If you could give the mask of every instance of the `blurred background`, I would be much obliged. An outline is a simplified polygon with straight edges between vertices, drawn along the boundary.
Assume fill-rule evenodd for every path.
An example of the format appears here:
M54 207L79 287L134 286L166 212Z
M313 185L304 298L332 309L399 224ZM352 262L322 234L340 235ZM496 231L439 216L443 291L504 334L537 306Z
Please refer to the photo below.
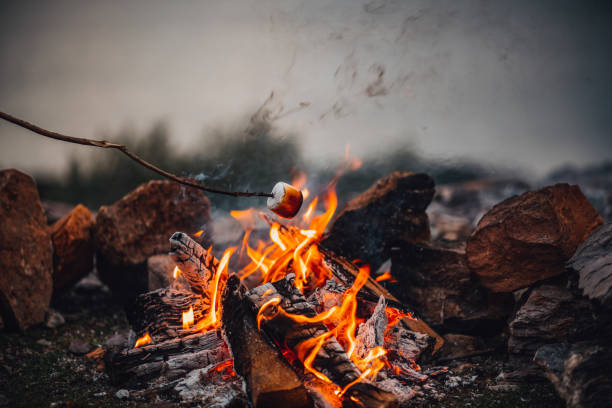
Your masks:
M546 1L331 1L120 1L86 2L57 0L5 3L0 18L0 109L51 130L75 136L123 142L148 161L177 174L194 176L204 183L223 188L268 191L277 180L290 180L297 168L308 172L312 185L327 182L344 159L347 144L352 155L363 159L363 167L341 179L339 193L344 200L394 170L426 171L441 184L481 178L520 178L532 185L550 181L598 180L612 190L612 9L610 2ZM116 200L142 182L157 176L113 151L105 151L46 139L6 123L0 123L0 168L16 167L36 177L43 200L85 204L93 209ZM210 199L217 209L240 208L253 205L252 201L215 196Z

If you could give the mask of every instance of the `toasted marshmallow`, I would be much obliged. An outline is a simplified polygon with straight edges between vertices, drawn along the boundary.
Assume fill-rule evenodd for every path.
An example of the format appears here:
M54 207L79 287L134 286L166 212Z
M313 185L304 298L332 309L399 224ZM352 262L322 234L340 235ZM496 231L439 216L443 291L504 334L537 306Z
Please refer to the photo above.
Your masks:
M271 193L272 193L273 197L269 197L267 201L267 207L272 211L281 217L286 218L291 218L295 216L300 209L303 202L303 197L300 190L284 182L278 182L274 187Z

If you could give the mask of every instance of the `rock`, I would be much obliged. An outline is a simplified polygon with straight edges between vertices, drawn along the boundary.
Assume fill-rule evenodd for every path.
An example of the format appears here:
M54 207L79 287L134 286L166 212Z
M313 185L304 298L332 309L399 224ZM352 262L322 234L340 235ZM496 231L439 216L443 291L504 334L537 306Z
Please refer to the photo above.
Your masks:
M125 399L129 398L130 394L128 390L124 389L121 389L116 392L115 397L119 399Z
M567 408L596 408L612 406L612 347L608 344L598 344L594 342L582 342L572 345L565 343L545 345L538 349L534 358L535 363L544 368L546 377L550 380L561 397L565 399Z
M440 331L468 334L492 335L500 331L505 327L507 317L511 314L514 302L511 294L491 296L479 283L468 268L464 251L434 248L426 245L408 245L392 248L391 274L398 282L384 281L380 283L403 302L413 305L428 324Z
M10 329L24 329L43 322L50 302L52 292L53 250L50 236L35 182L30 176L16 170L12 169L0 171L0 249L0 312L5 326Z
M74 205L62 202L52 201L45 200L41 202L49 226L55 223L60 219L65 216L74 209Z
M96 292L101 291L108 291L108 287L105 286L100 280L97 275L95 271L90 273L79 281L75 286L75 291L86 293Z
M562 280L559 284L540 284L524 294L524 298L509 324L510 336L508 342L508 349L510 353L531 358L537 349L544 344L579 340L597 335L597 330L592 315L591 307L588 300L574 294L571 290L567 288Z
M407 172L394 172L387 177L379 180L366 191L352 200L339 212L322 243L323 246L349 259L361 259L370 265L374 271L390 256L390 248L400 243L427 242L430 238L429 222L425 209L431 201L434 193L434 180L426 174L418 174Z
M110 337L105 341L105 345L107 348L122 347L126 347L127 343L127 337L125 334L117 333Z
M482 284L494 292L511 292L548 278L562 274L564 270L564 263L571 257L578 246L603 222L601 217L584 196L578 187L565 184L558 184L510 198L500 203L483 216L467 243L466 251L469 268L477 274Z
M48 347L52 346L52 342L49 341L45 339L40 339L36 341L36 343L46 347Z
M65 324L65 319L62 314L57 311L53 309L49 309L45 323L46 327L53 329L57 328Z
M579 276L579 286L583 294L608 309L612 308L612 223L609 223L596 230L577 251L567 264L568 267L578 272Z
M151 291L158 289L169 287L173 281L173 272L176 262L171 255L165 254L161 254L157 255L154 255L148 258L147 262L148 280L148 290Z
M72 353L78 355L82 355L87 354L91 349L91 347L90 343L82 340L73 340L70 344L68 350Z
M455 358L473 353L483 349L480 338L476 337L459 334L446 333L448 334L443 335L444 340L444 344L437 355L437 359L442 359L446 361L451 361Z
M146 260L153 255L169 252L168 238L176 231L198 231L210 220L209 201L202 191L168 181L152 181L142 185L112 205L100 207L94 229L94 238L97 250L97 264L100 277L111 289L113 293L124 299L128 299L148 289Z
M53 278L54 290L60 290L69 288L90 272L93 267L94 249L92 237L92 230L94 223L94 219L92 213L84 206L79 204L69 213L56 222L51 228L51 235L54 247L54 274Z

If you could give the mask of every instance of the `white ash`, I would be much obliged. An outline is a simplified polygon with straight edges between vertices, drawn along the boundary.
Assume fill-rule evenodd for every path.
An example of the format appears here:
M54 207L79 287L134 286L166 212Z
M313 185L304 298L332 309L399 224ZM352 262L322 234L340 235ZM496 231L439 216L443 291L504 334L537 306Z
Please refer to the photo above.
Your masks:
M130 395L130 392L126 389L121 389L116 392L115 397L119 399L128 399Z
M387 316L385 311L386 305L385 297L381 295L375 308L370 318L365 322L359 325L358 332L356 338L356 353L361 358L365 358L370 350L378 346L382 346L384 342L384 335L388 322Z
M402 325L398 324L393 327L385 337L385 342L384 346L389 352L392 355L399 359L409 362L413 362L418 360L424 350L430 345L431 337L426 334L416 332L406 329Z
M184 405L198 405L205 406L228 407L236 398L246 399L243 390L243 381L237 379L225 380L219 383L213 382L207 382L206 374L216 365L210 365L204 368L193 370L178 382L174 388Z
M417 392L413 387L403 384L395 378L387 378L375 382L376 386L377 386L383 390L394 394L400 404L403 404L412 399L416 396Z
M53 309L49 309L45 323L46 327L54 329L59 327L65 324L65 319L62 314L61 314L57 311Z

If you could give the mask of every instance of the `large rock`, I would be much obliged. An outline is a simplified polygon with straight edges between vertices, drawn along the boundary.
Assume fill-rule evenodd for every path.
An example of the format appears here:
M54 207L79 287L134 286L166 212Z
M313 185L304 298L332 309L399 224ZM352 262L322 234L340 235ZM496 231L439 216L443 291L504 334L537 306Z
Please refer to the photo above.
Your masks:
M519 307L509 324L510 336L508 342L508 349L510 353L531 358L537 349L544 344L586 339L597 336L599 331L596 327L597 323L594 319L590 302L585 298L574 293L572 289L568 288L564 279L556 283L544 283L536 285L533 289L525 293L519 303Z
M333 222L327 235L322 242L323 246L349 259L360 259L371 265L374 271L389 257L391 247L404 243L427 242L430 238L429 222L425 209L431 201L434 193L434 183L432 178L425 174L418 174L407 172L395 172L387 177L379 180L366 191L352 200L342 209Z
M561 343L542 346L537 352L534 358L535 362L545 369L546 376L552 383L557 391L565 400L567 408L599 408L612 406L612 348L610 343L601 343L595 342L583 342L572 345L565 343Z
M101 279L118 295L123 298L129 298L148 289L146 260L153 255L169 252L169 238L175 231L199 231L210 219L210 202L202 191L168 181L152 181L142 185L112 205L100 207L94 229L94 238L97 250L97 265Z
M91 212L84 205L79 204L69 213L52 225L51 229L51 233L54 249L54 271L53 282L55 290L67 289L89 273L93 267L94 249L92 235L92 231L94 223L94 218Z
M513 299L511 293L492 296L480 285L467 266L464 252L457 250L439 249L420 244L416 245L405 244L392 250L391 265L391 275L397 282L383 281L382 283L397 297L404 302L415 306L428 324L441 331L469 334L495 334L505 327L506 320L512 311Z
M51 240L43 210L34 180L30 176L13 169L0 171L0 234L0 310L5 327L13 329L23 329L43 322L48 308L52 293L53 253Z
M151 291L158 289L169 287L174 280L173 273L174 267L176 266L176 262L172 255L166 254L157 254L159 255L154 255L148 258L147 262L148 280L148 290Z
M510 198L493 207L480 221L467 243L466 252L469 266L478 276L483 285L495 292L509 292L526 287L538 281L564 273L564 263L571 257L578 246L603 222L601 217L581 192L578 186L572 186L565 184L558 184Z
M583 294L608 309L612 308L612 223L608 223L593 233L568 262L567 266L579 273L579 286L582 290Z

